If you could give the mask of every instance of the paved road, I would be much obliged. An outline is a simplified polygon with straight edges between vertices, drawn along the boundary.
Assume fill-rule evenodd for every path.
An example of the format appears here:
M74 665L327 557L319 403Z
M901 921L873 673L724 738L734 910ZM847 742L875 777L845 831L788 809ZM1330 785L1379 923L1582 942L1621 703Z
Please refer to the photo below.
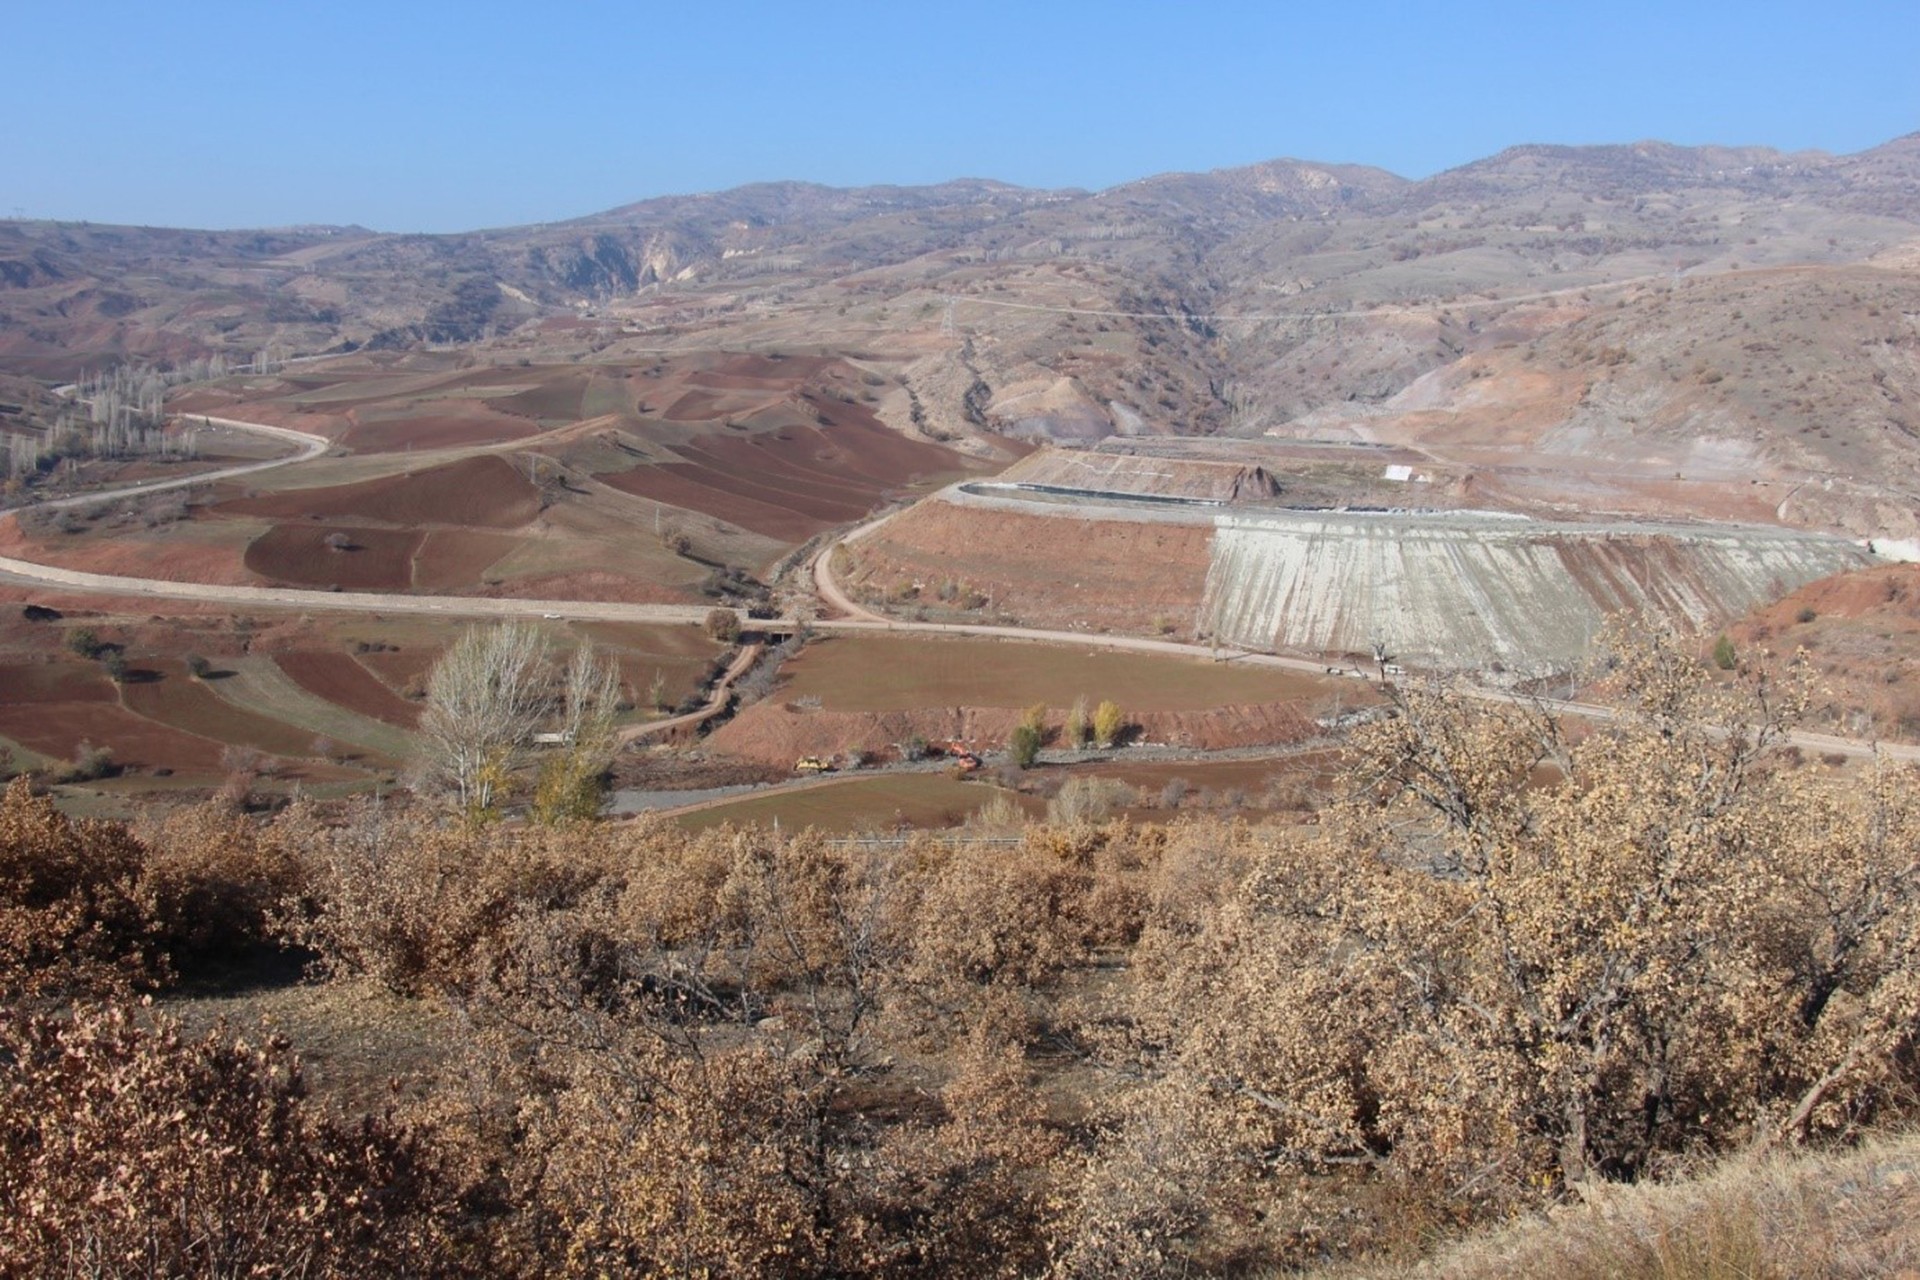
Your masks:
M188 420L283 440L300 446L299 452L282 457L161 481L135 482L129 485L30 504L36 510L54 510L88 505L131 495L142 495L231 479L314 459L327 452L333 443L321 436L288 428L201 415L183 415ZM0 516L22 508L0 508Z

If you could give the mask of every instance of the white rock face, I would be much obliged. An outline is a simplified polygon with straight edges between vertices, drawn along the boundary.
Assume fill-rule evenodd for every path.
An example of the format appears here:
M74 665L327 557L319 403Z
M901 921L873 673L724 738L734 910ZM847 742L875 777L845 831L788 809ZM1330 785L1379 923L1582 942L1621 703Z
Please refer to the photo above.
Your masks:
M1871 563L1863 547L1843 539L1769 528L1559 525L1444 515L1301 513L1218 516L1200 622L1222 641L1252 648L1366 654L1378 643L1406 663L1437 668L1489 668L1496 662L1512 673L1539 674L1566 669L1586 653L1608 615L1625 611L1676 626L1714 627L1812 580Z

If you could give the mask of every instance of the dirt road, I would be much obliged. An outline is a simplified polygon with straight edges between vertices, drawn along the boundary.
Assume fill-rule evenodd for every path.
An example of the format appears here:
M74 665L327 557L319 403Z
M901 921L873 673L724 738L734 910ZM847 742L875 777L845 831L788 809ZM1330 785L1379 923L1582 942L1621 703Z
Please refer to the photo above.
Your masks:
M706 703L695 711L664 720L625 727L616 736L618 744L623 747L634 741L663 735L678 729L704 723L724 710L730 700L733 685L750 671L764 651L764 644L753 643L742 646L739 653L715 683Z

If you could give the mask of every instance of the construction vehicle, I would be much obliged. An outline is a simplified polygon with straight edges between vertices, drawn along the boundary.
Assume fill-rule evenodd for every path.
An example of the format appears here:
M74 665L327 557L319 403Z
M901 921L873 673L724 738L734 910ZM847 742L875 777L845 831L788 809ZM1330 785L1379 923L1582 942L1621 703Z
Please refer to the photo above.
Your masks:
M807 756L799 758L795 765L795 771L801 773L812 773L816 774L836 771L836 767L832 759L813 756Z
M982 760L968 745L958 740L947 742L943 749L945 754L955 761L955 771L960 774L968 774L978 771L982 766Z

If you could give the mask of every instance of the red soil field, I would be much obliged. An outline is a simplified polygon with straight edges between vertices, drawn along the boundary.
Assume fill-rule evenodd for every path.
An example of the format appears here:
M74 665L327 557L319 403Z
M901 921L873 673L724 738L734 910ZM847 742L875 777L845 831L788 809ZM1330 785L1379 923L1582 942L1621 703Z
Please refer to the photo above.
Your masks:
M724 402L720 397L706 392L690 391L677 398L661 415L665 420L673 422L704 422L720 416Z
M662 470L717 490L791 511L830 524L855 521L874 505L873 501L861 502L844 499L836 500L796 485L789 487L779 484L773 476L767 484L757 483L741 472L696 463L662 463Z
M626 492L715 515L748 530L784 540L801 541L826 528L856 520L879 504L886 494L923 477L971 470L968 459L939 446L908 440L873 420L863 409L828 399L806 401L809 406L831 406L839 420L832 426L796 425L744 435L713 433L671 447L684 461L605 474L598 478Z
M519 545L519 539L504 535L459 531L438 530L428 533L415 558L412 583L415 589L426 592L458 592L478 587L485 569Z
M539 433L537 424L522 418L485 411L468 415L438 414L369 421L357 417L341 440L361 453L386 453L403 452L410 448L427 449L490 444L522 439Z
M416 726L420 715L420 706L402 698L351 655L338 652L303 651L279 655L272 660L291 679L303 689L330 703L400 728L411 729Z
M505 460L493 455L483 455L420 471L348 485L278 492L220 503L218 511L283 519L337 519L355 517L406 526L443 525L505 530L523 527L539 513L539 491Z
M412 560L425 535L417 531L358 529L321 525L283 524L274 526L246 547L245 566L269 581L324 588L337 585L344 590L406 591L411 586ZM335 532L346 534L352 543L352 550L333 550L324 541Z
M114 701L113 687L101 668L69 662L0 666L0 703L8 706L58 704L88 702L110 703Z
M82 742L110 749L117 765L148 768L163 765L176 770L210 774L219 772L223 744L151 721L112 703L76 702L29 705L0 702L0 733L41 754L63 760L73 758Z
M787 764L806 755L830 755L856 748L886 755L891 746L917 736L931 743L959 739L985 750L1000 750L1023 714L1015 709L987 707L935 707L868 712L790 709L778 696L747 707L707 738L712 750L768 764ZM1309 741L1319 732L1306 709L1290 702L1189 711L1160 711L1128 716L1141 741L1207 750L1269 745L1289 745Z
M641 466L629 470L601 474L596 478L616 489L659 502L709 514L743 529L788 542L801 543L827 525L786 509L735 495L653 466Z
M819 374L836 365L834 358L814 356L784 356L777 358L758 354L742 353L730 356L711 368L692 371L684 378L688 384L728 389L771 387L784 388Z
M678 446L676 451L689 460L757 476L762 483L787 487L803 484L821 497L871 505L875 496L874 486L855 477L829 477L816 468L806 466L784 456L782 452L765 444L756 444L754 438L710 437Z
M154 661L138 664L157 672L159 679L130 682L122 688L122 697L128 709L175 729L228 744L251 746L275 755L296 758L308 755L313 733L227 703L206 686L190 677L180 664L169 661Z
M844 577L886 589L899 583L961 581L990 594L994 609L1037 625L1107 627L1117 631L1150 632L1156 618L1188 626L1198 610L1206 579L1213 531L1209 526L1032 515L928 501L903 512L853 548L857 571Z
M492 405L502 411L533 419L554 419L571 420L579 417L584 394L591 380L589 376L576 374L555 379L521 392L491 401Z
M0 547L27 559L85 572L200 583L243 585L251 581L235 554L236 548L170 537L167 527L152 531L118 532L103 538L91 537L76 542L56 534L43 541L13 534L10 520L0 522Z
M441 650L437 648L409 648L402 650L366 653L355 659L372 672L391 690L403 690L414 681L423 681L427 672L438 660Z

